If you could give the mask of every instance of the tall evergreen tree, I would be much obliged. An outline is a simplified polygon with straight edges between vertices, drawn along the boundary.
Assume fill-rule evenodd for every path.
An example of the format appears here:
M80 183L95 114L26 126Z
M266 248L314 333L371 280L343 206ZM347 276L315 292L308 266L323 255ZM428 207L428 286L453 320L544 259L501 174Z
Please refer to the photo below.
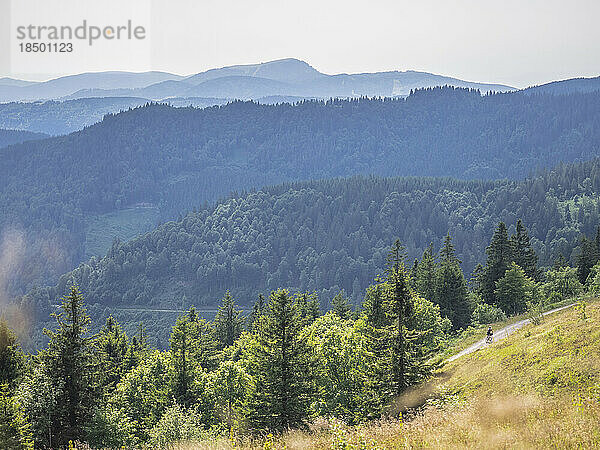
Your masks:
M512 258L515 263L522 268L527 276L533 279L538 279L538 273L537 264L538 258L531 244L528 233L521 220L517 221L515 233L511 236L510 241L512 252Z
M591 240L584 236L580 239L579 251L576 262L579 281L583 284L585 283L592 267L597 263L600 258L600 250L596 243L596 239Z
M389 313L392 318L391 327L392 325L391 381L392 387L395 393L402 393L409 383L407 376L409 353L408 349L407 334L405 320L411 311L411 295L408 280L404 263L405 257L405 251L399 240L396 240L388 255L387 281L390 286L390 308Z
M247 329L253 332L257 326L258 321L264 312L265 306L264 298L263 294L259 294L257 301L254 303L252 311L248 317Z
M468 325L470 321L471 311L468 295L467 284L457 258L454 253L454 249L449 233L446 238L440 254L441 263L437 271L434 285L435 293L433 301L439 305L442 316L449 318L455 329L462 328Z
M243 330L244 320L242 316L241 311L236 308L235 302L228 290L224 297L214 320L215 334L221 349L228 346L232 345L235 340L239 337Z
M65 446L71 441L85 441L85 428L91 416L96 399L96 391L95 372L98 368L93 365L92 353L93 347L93 338L87 335L90 319L85 310L83 297L79 290L76 286L72 286L68 295L62 298L61 311L51 315L56 319L57 325L56 331L45 330L50 340L47 349L40 353L40 358L51 385L55 391L54 395L56 403L52 411L46 411L51 421L50 425L52 446L61 447Z
M214 334L203 319L199 318L195 308L191 307L189 311L178 318L172 332L170 340L171 354L174 369L173 390L176 399L181 405L189 406L195 402L201 393L193 383L194 379L198 378L203 370L211 370L215 368L216 364Z
M496 300L495 296L496 282L503 277L512 260L512 247L509 241L506 225L502 222L500 222L492 238L490 245L486 248L487 258L486 265L484 269L482 288L482 295L485 301L490 304L495 304Z
M433 248L433 243L430 243L423 253L421 260L418 264L416 270L415 279L414 279L416 291L425 298L433 301L435 293L435 282L437 265Z
M127 337L116 320L111 316L109 316L97 337L95 355L98 360L100 366L101 384L105 393L111 393L126 372L132 368L132 361L128 359L129 349L129 345Z
M346 320L350 319L352 314L352 310L347 298L345 296L343 291L341 291L335 296L334 296L331 302L332 308L331 307L332 312L342 319L342 320Z
M256 431L272 430L279 431L305 426L313 393L313 384L311 378L308 349L304 341L300 338L301 320L297 306L288 292L284 290L279 290L271 294L268 306L268 312L260 322L257 338L258 342L251 357L249 371L252 378L246 409L247 420L251 428Z

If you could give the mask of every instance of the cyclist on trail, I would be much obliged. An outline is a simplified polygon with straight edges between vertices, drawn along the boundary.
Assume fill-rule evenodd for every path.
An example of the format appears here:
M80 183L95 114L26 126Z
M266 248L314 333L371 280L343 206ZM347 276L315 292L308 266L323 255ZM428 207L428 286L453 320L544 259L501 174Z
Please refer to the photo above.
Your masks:
M486 337L486 341L490 343L493 341L493 330L491 325L488 325L488 327Z

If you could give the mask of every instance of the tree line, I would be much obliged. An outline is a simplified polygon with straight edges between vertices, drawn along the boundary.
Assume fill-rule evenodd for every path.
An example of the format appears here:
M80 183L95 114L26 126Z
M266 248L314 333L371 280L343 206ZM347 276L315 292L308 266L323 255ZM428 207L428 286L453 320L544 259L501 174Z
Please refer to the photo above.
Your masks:
M0 319L0 439L14 448L43 448L68 446L69 442L86 442L95 447L165 446L176 441L202 439L218 435L245 436L305 427L317 417L334 418L352 424L401 413L394 400L410 386L427 378L438 362L435 356L462 330L504 319L508 315L540 310L546 305L586 292L600 293L600 264L597 260L583 284L578 279L579 267L568 267L560 256L551 268L540 270L525 226L520 221L511 235L500 221L486 250L486 261L475 272L470 283L466 282L449 233L438 252L431 245L411 264L399 239L387 251L384 272L367 288L359 307L353 308L343 291L331 298L325 314L315 293L305 292L293 294L283 289L274 290L267 298L259 294L249 314L243 314L229 291L225 294L213 321L204 320L193 306L179 316L170 331L167 350L158 350L149 345L147 329L142 324L129 336L111 315L98 332L91 332L91 320L78 287L70 286L53 318L55 322L48 334L48 345L35 354L25 355L5 321Z

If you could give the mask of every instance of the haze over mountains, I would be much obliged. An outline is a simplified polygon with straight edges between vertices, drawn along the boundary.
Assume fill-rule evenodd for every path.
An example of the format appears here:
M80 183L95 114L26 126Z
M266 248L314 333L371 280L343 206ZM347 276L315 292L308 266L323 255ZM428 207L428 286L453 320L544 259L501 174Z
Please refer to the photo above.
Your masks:
M159 101L177 107L206 107L225 104L238 99L250 99L264 104L293 103L306 99L350 98L362 96L379 96L388 97L407 96L413 89L446 85L479 89L483 94L490 91L507 92L515 89L504 85L468 82L449 77L414 71L327 75L319 72L305 62L294 59L286 59L259 64L240 65L214 69L186 77L162 72L132 73L124 72L106 72L75 75L39 83L5 78L0 79L0 128L25 130L53 135L67 134L100 121L105 114L117 112L145 104L150 101ZM529 93L567 94L573 92L592 92L599 89L598 78L565 80L525 89Z
M307 101L297 104L265 105L239 101L224 106L201 109L152 105L106 117L102 122L73 134L4 147L0 169L0 229L17 228L28 234L27 269L10 283L19 292L36 284L45 284L92 255L104 255L115 236L126 240L153 228L159 222L171 219L237 191L256 189L284 182L358 175L401 176L448 176L473 179L522 178L539 169L553 167L560 162L585 161L600 155L600 93L531 96L520 92L482 96L475 90L445 87L417 91L407 98Z
M326 98L339 97L408 95L411 89L426 87L446 85L479 89L483 92L492 91L507 92L514 88L497 84L475 83L423 72L414 71L327 75L319 72L305 62L291 58L258 64L233 66L210 70L186 77L162 72L131 73L127 72L111 72L87 73L63 77L43 82L20 86L14 80L3 83L0 79L0 101L26 101L64 98L69 99L89 97L139 97L155 100L177 97L202 97L252 99L276 95Z

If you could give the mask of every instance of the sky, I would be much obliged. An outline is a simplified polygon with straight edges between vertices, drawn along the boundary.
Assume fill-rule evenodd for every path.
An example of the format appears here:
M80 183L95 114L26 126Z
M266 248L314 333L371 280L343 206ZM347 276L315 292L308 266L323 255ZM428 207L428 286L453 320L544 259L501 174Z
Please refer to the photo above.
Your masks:
M594 0L442 0L405 1L401 0L135 0L105 0L101 2L86 0L0 0L5 4L12 2L11 24L0 23L0 27L12 34L10 62L0 63L0 75L34 79L46 79L60 74L107 70L159 70L181 74L190 74L228 65L254 63L290 57L304 60L320 71L331 74L401 70L419 70L451 76L471 81L502 83L516 87L523 87L572 77L600 75L600 0ZM69 57L40 59L17 52L13 29L20 23L77 23L83 18L100 23L120 22L128 17L145 26L148 39L130 46L104 42L95 43L89 48L81 47Z

